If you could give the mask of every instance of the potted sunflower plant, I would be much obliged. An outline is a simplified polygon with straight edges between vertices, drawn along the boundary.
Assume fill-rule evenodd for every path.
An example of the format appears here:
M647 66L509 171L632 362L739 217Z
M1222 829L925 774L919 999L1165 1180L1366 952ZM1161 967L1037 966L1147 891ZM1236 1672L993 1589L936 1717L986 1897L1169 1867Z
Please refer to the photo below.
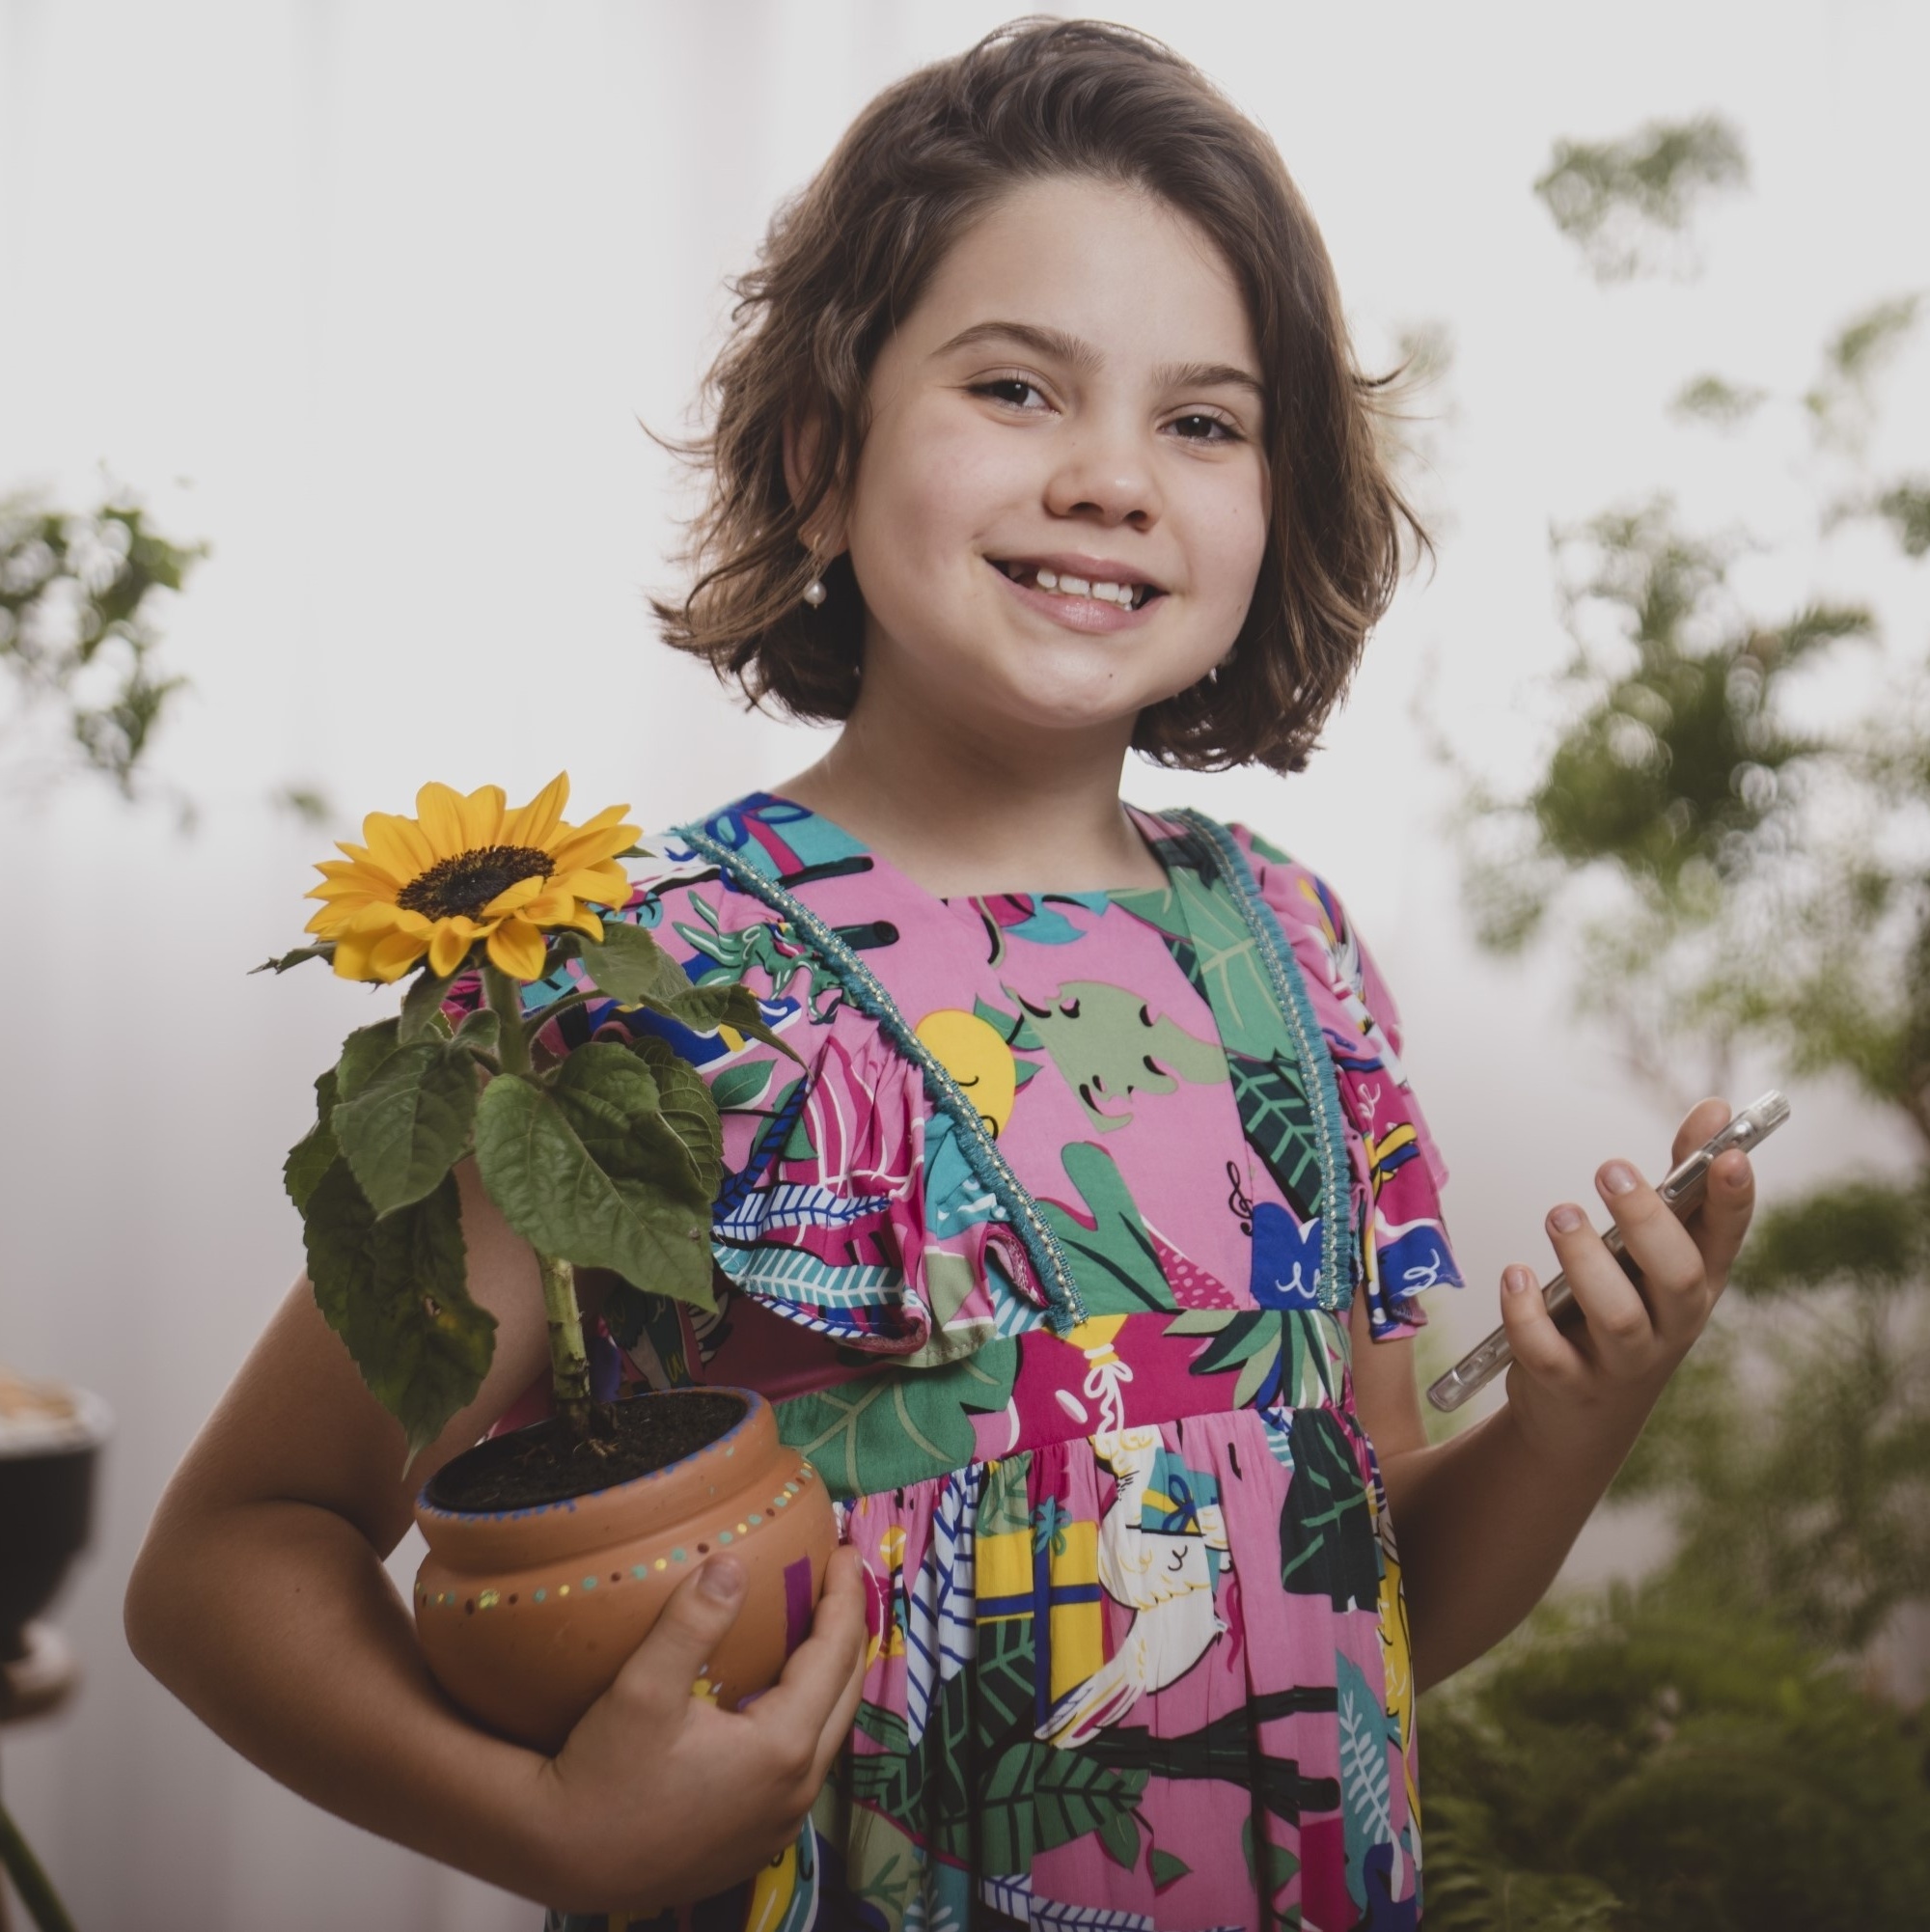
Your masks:
M569 780L562 773L528 805L509 810L500 787L422 787L414 818L376 812L320 870L311 941L257 971L325 959L342 978L401 986L399 1011L352 1033L316 1084L317 1120L285 1164L317 1305L376 1398L401 1425L410 1463L475 1396L493 1354L495 1320L468 1292L455 1168L471 1159L484 1191L538 1256L549 1337L553 1415L456 1454L424 1487L416 1515L429 1547L413 1592L419 1636L429 1667L455 1700L502 1732L552 1751L611 1681L690 1565L727 1544L750 1573L744 1608L699 1689L731 1705L769 1686L807 1626L837 1534L828 1497L809 1463L778 1444L772 1412L754 1391L703 1388L601 1401L593 1395L576 1274L604 1269L634 1290L714 1310L709 1215L724 1174L720 1121L705 1080L660 1035L592 1040L564 1055L545 1054L537 1036L559 1015L594 999L707 1035L727 1028L787 1052L743 985L696 985L626 911L637 830L615 806L575 827L564 821Z

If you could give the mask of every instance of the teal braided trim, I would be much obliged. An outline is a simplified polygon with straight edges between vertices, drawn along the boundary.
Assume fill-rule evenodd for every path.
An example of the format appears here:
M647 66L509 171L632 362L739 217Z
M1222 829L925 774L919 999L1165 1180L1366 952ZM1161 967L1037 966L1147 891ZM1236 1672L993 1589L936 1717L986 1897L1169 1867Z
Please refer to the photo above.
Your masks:
M809 946L835 975L849 1001L877 1024L896 1049L921 1070L927 1097L952 1120L974 1173L998 1203L1026 1251L1047 1297L1049 1321L1056 1334L1065 1335L1086 1319L1070 1262L1036 1203L999 1150L982 1118L947 1069L912 1029L881 981L840 936L792 894L696 826L674 827L674 835L713 863L741 889L781 914L798 939Z
M1204 839L1220 861L1236 904L1255 941L1279 1007L1292 1035L1305 1079L1313 1100L1322 1185L1322 1265L1315 1300L1320 1307L1337 1312L1350 1305L1357 1256L1351 1236L1351 1199L1337 1071L1297 965L1290 963L1290 946L1260 892L1244 853L1226 827L1198 811L1183 810L1166 814L1184 823Z

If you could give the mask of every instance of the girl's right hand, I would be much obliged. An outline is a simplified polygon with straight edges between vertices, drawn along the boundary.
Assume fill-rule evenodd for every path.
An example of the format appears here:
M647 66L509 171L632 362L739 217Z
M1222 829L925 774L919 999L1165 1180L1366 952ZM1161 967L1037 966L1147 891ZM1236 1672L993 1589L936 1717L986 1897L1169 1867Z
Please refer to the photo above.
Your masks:
M809 1637L786 1661L779 1683L738 1714L691 1695L703 1666L738 1613L744 1581L741 1564L714 1555L672 1594L652 1630L538 1776L546 1842L555 1849L555 1894L542 1902L567 1911L649 1913L729 1890L781 1853L797 1835L850 1730L865 1679L868 1643L864 1582L858 1553L846 1544L834 1552Z

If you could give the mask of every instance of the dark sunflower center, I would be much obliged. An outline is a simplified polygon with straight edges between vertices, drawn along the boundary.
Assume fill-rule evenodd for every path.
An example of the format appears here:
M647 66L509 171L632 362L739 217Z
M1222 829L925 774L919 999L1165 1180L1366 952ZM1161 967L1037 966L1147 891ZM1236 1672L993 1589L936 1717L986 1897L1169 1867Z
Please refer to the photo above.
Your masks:
M497 845L470 850L441 861L406 885L398 895L397 904L432 920L460 916L479 920L487 906L500 894L519 881L534 876L549 877L552 868L548 853L526 846Z

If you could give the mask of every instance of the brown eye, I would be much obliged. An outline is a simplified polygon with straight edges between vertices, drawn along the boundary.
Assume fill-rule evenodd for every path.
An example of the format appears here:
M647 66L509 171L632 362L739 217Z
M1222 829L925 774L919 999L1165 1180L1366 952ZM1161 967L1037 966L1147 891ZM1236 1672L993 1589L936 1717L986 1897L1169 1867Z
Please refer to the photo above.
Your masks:
M1186 425L1202 425L1208 432L1217 430L1220 434L1185 434L1181 440L1213 441L1241 441L1240 433L1221 419L1203 414L1196 413L1175 420L1174 428Z
M971 386L971 394L987 396L1017 408L1025 408L1024 396L1040 394L1035 385L1015 375L994 379Z

